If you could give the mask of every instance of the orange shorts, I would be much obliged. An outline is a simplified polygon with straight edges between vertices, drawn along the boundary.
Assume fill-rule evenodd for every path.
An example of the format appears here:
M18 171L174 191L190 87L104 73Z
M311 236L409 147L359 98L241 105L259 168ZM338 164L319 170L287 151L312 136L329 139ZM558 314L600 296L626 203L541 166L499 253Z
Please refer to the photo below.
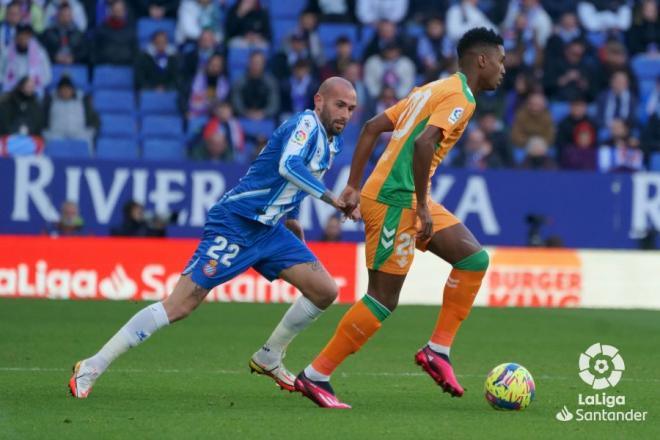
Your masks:
M406 275L413 261L415 248L425 251L429 240L422 242L416 240L418 218L414 209L402 208L385 204L365 197L361 197L360 211L365 225L366 245L366 262L369 269L397 275ZM461 221L440 204L431 201L429 205L433 221L433 233L454 225Z

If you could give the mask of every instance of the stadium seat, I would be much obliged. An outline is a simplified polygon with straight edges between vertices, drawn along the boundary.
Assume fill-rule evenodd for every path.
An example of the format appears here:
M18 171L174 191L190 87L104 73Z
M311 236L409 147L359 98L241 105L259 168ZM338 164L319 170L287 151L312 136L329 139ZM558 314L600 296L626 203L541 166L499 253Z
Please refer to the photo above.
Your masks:
M272 119L256 120L244 118L241 118L240 121L242 127L246 135L251 136L256 136L260 135L263 136L268 137L272 134L275 129L275 124Z
M635 74L640 81L649 80L655 80L660 74L660 57L654 57L643 55L636 55L632 60L632 67Z
M143 142L143 158L149 160L181 160L185 158L185 147L183 143L177 140L157 139L148 139Z
M61 158L90 158L90 149L88 144L86 141L78 140L51 140L46 143L45 150L45 154L52 157Z
M164 31L167 33L170 43L174 42L176 23L174 19L162 19L158 20L147 18L142 18L138 21L137 30L139 45L142 47L146 46L150 40L154 32L159 31Z
M275 50L276 50L282 47L284 42L288 35L296 29L298 23L298 19L286 18L274 18L271 20L272 28L272 38Z
M271 19L281 19L279 18L297 19L302 12L306 6L306 2L299 0L275 0L271 2L271 6L269 10Z
M357 29L356 25L345 23L323 23L319 25L318 32L324 51L325 56L329 59L332 59L335 55L335 41L341 36L347 36L354 44L354 46L358 46Z
M208 117L202 116L200 117L195 117L188 120L186 132L186 140L190 140L197 135L201 131L208 121Z
M230 47L228 50L227 61L228 71L230 79L234 81L244 75L247 67L250 55L254 49L237 47Z
M100 113L130 113L135 111L135 105L134 96L132 91L116 90L97 90L94 94L94 108Z
M171 138L173 137L178 139L183 138L183 127L181 118L177 116L151 115L143 117L142 121L141 136L149 138Z
M52 79L51 86L55 87L63 75L67 75L70 77L77 89L87 90L89 86L88 70L87 66L75 64L71 65L54 64L52 67Z
M660 153L657 152L652 154L650 158L650 170L660 172Z
M97 141L96 152L96 157L100 159L132 159L130 160L138 159L139 155L137 139L131 139L108 137L102 137Z
M177 100L178 98L177 92L173 91L167 91L163 92L155 91L142 91L140 94L140 102L139 109L142 114L168 114L177 115L179 111Z
M128 138L133 139L137 138L137 125L134 117L129 114L122 114L102 113L100 116L101 119L100 136L119 138Z
M512 148L514 163L519 165L520 164L525 160L526 154L526 150L523 148Z
M132 90L134 76L132 67L125 66L105 65L99 65L94 70L93 85L95 89L121 89Z
M549 108L553 121L557 124L563 119L570 113L570 103L566 102L550 102Z

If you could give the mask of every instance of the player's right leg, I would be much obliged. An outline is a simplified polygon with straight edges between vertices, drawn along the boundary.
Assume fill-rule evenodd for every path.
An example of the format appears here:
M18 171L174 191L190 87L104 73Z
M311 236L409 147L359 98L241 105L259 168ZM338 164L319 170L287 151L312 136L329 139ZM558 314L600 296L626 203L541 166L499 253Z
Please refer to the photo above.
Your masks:
M366 295L349 309L340 322L332 339L314 360L298 377L296 387L319 406L331 408L341 407L329 382L331 376L336 369L349 355L357 352L378 330L384 321L397 306L400 291L413 258L415 226L414 211L385 205L362 197L361 203L361 213L365 223L367 265L369 269L369 283Z
M91 391L92 387L98 378L109 366L114 360L129 349L140 344L162 327L186 317L203 301L209 290L198 285L192 280L190 275L184 275L178 281L171 295L163 301L147 306L134 315L94 356L77 362L73 368L73 374L69 382L69 388L72 395L77 398L86 398Z

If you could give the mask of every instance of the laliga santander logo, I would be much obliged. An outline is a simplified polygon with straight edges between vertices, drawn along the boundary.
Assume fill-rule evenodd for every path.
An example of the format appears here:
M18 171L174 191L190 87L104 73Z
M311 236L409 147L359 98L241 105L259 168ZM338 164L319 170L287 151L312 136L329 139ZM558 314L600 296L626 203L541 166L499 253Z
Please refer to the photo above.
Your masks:
M617 348L610 345L602 345L599 343L595 343L588 348L585 352L580 354L579 360L580 378L595 390L600 390L616 386L620 380L625 369L625 364Z

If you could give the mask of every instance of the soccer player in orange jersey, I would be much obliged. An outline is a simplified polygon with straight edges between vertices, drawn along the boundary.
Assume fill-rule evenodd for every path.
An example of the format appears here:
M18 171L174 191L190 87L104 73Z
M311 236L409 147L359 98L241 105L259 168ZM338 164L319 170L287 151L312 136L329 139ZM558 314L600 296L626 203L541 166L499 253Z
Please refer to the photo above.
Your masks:
M340 198L346 205L345 211L350 213L358 205L365 223L366 245L366 258L369 274L368 288L365 296L351 307L341 320L332 339L311 364L297 376L295 388L321 407L351 408L336 398L329 381L333 372L349 355L358 351L377 331L397 306L400 291L412 262L415 248L431 252L453 266L444 288L443 303L436 325L428 343L416 353L415 361L446 392L459 398L465 391L455 377L449 356L453 340L463 320L468 316L489 262L489 257L470 231L447 209L430 199L429 182L437 167L463 133L475 109L475 93L497 89L505 73L503 40L494 32L484 28L476 28L467 32L457 44L459 72L447 78L435 81L413 90L407 97L367 122L363 128L353 158L348 183ZM360 192L360 188L366 163L379 136L382 132L393 132L391 140Z

